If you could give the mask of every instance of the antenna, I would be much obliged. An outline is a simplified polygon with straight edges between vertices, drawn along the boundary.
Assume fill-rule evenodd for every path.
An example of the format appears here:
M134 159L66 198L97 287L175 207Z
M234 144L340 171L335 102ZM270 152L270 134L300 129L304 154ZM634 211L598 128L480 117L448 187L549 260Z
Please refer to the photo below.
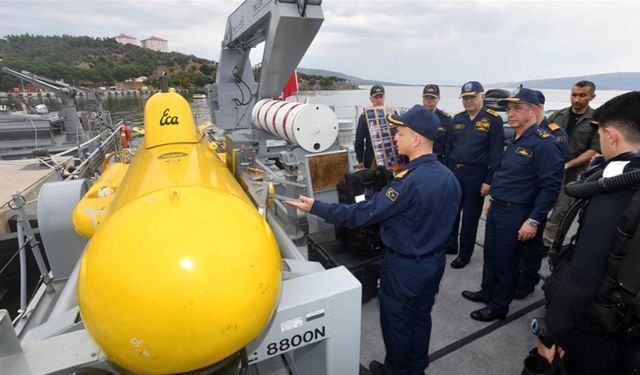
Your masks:
M166 72L163 72L162 76L160 78L160 84L161 92L163 93L167 93L168 91L168 77L166 74Z

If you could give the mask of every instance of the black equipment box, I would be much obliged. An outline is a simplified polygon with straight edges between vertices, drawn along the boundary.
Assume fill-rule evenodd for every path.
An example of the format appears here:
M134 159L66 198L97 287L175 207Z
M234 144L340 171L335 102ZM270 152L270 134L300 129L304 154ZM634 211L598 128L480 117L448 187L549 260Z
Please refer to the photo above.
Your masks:
M373 250L363 244L359 246L351 241L348 243L336 240L333 229L308 235L308 257L310 261L316 261L320 263L327 269L339 266L345 266L358 280L362 285L362 303L366 303L377 294L379 271L384 255L383 249Z

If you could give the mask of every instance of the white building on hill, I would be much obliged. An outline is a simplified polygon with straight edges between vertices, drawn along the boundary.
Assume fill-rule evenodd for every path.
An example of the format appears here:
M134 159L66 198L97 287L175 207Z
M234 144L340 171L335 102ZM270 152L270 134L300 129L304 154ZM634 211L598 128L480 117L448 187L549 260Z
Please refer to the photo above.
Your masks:
M138 42L137 38L122 33L115 37L114 38L118 43L123 44L128 44L139 45Z
M143 48L146 48L162 52L168 52L168 41L154 36L149 37L151 38L146 39L141 42Z

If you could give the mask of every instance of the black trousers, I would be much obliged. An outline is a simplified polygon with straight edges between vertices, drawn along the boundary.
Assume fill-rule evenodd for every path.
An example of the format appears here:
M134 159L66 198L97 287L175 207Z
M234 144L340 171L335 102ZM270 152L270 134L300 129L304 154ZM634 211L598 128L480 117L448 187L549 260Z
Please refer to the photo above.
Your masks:
M566 336L561 341L559 345L565 350L564 362L569 375L600 375L604 374L611 375L625 374L625 352L626 342L622 333L611 335L605 337L592 333L585 332L578 329L574 329Z

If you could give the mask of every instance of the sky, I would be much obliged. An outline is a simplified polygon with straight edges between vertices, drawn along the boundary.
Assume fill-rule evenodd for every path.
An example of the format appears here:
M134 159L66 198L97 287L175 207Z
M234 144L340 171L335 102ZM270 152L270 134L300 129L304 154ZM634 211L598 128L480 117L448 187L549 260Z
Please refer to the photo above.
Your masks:
M299 66L336 71L362 78L391 82L417 84L432 82L443 84L458 84L470 80L478 80L484 83L508 82L603 73L640 71L639 29L636 22L640 13L640 1L461 1L325 0L321 3L325 19L320 30ZM222 0L195 1L155 0L50 0L46 1L4 0L0 6L0 36L20 34L113 37L123 32L141 40L153 35L168 40L170 50L218 61L227 16L243 2ZM255 64L262 60L262 49L258 48L252 54L250 63Z

